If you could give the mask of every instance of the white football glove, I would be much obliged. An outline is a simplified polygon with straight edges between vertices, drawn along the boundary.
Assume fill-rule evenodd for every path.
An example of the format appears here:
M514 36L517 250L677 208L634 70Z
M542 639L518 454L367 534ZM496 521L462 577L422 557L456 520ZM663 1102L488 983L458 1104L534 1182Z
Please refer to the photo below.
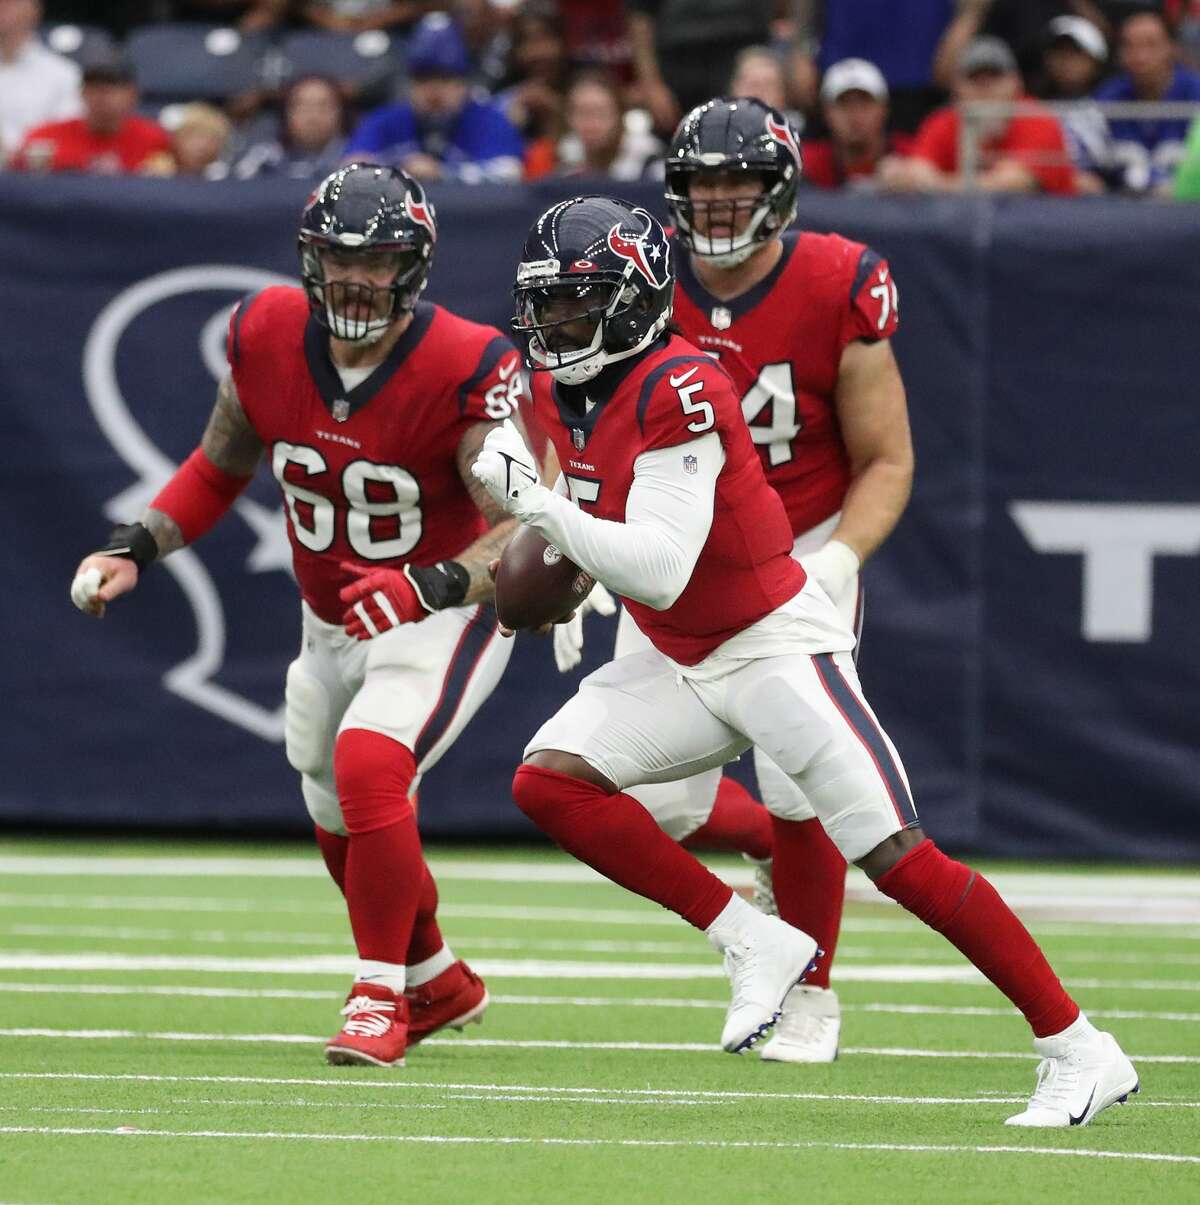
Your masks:
M471 468L472 473L485 487L496 502L517 518L524 518L536 510L536 503L545 493L545 487L541 485L536 461L511 419L506 419L502 425L491 430L486 437L482 448Z
M604 616L610 616L615 613L617 605L610 593L601 583L597 582L588 596L570 619L555 625L553 631L553 645L557 669L564 674L576 667L581 660L584 642L583 619L586 614L593 611Z
M860 557L849 546L837 540L830 540L817 551L800 557L799 561L809 576L815 579L832 601L837 602L861 567Z

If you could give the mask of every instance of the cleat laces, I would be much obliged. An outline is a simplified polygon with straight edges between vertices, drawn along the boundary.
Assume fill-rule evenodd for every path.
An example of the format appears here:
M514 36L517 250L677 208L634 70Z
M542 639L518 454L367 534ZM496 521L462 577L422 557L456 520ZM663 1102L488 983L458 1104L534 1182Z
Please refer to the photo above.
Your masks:
M1069 1103L1072 1095L1078 1088L1080 1077L1080 1059L1076 1055L1068 1054L1059 1057L1042 1059L1037 1070L1037 1084L1027 1106L1028 1110L1040 1109L1055 1110L1070 1113Z
M342 1015L349 1017L343 1028L343 1032L352 1036L368 1038L382 1037L387 1034L393 1023L393 1015L396 1007L394 1002L379 1000L364 995L352 997L341 1011Z

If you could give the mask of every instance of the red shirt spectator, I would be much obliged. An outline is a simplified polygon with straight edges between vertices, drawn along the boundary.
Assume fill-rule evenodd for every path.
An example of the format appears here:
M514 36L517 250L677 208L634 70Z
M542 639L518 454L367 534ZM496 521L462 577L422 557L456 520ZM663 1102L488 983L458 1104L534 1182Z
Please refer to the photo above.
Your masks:
M135 114L138 95L130 64L119 52L100 50L82 64L82 89L83 117L39 125L30 131L10 164L16 169L38 171L76 171L103 174L119 174L137 171L151 156L171 150L167 134L154 122Z
M983 140L980 145L980 168L985 169L1002 160L1016 161L1028 169L1044 192L1067 195L1075 193L1074 171L1060 125L1048 112L1013 116L999 134ZM956 108L948 107L934 112L920 125L911 150L912 156L928 161L948 175L959 171L959 146L960 114Z
M112 134L101 134L92 130L84 118L46 124L31 130L10 166L19 170L91 172L101 174L118 174L136 172L153 154L170 152L169 136L154 121L131 114Z
M883 157L887 155L907 155L912 153L913 138L909 135L895 133L887 134L880 155L846 164L839 158L835 144L830 140L803 140L802 145L804 182L819 188L835 189L872 180Z

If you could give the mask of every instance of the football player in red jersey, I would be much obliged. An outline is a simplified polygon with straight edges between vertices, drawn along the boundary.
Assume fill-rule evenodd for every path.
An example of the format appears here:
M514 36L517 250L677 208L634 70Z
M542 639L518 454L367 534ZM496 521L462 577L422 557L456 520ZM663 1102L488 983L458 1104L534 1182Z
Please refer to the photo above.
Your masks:
M857 637L861 633L862 602L858 568L894 529L910 494L913 460L904 388L889 342L898 322L896 287L887 262L863 245L838 236L787 231L795 216L801 165L797 144L784 115L757 100L719 98L697 107L680 123L667 156L666 201L674 222L678 278L673 318L685 337L718 360L732 379L767 478L784 502L794 539L793 552L834 602ZM816 971L792 992L762 1058L781 1061L826 1062L837 1058L841 1010L829 980L844 898L845 862L800 791L766 754L755 749L756 773L769 813L719 769L683 782L641 787L632 792L671 836L698 845L737 849L756 863L761 900L770 899L772 849L787 840L807 867L806 875L782 880L773 891L780 916L813 935L826 952ZM646 639L626 613L618 626L616 656L647 647ZM581 644L578 620L555 631L556 648Z
M621 885L674 911L707 934L724 956L734 990L721 1041L733 1053L748 1049L770 1028L819 947L807 934L750 906L665 833L626 789L645 783L685 778L758 745L803 792L846 858L857 863L882 891L950 940L1027 1016L1044 1060L1029 1108L1009 1121L1026 1127L1082 1124L1137 1089L1137 1073L1111 1036L1096 1031L1064 989L1028 932L984 877L946 856L921 832L899 757L863 698L852 656L853 634L827 593L792 555L791 524L780 496L767 483L734 386L719 364L668 329L672 292L671 248L660 225L644 211L605 197L562 202L540 217L527 239L516 278L517 329L535 374L534 408L563 466L552 490L541 484L535 460L512 423L490 433L473 470L497 501L621 597L652 648L619 658L584 679L578 692L534 736L514 777L513 794L521 809L562 847ZM780 840L775 855L777 882L809 873L792 842Z
M360 961L341 1030L325 1049L329 1062L400 1066L406 1048L437 1029L478 1019L488 1003L485 987L444 943L436 922L437 889L424 862L409 796L494 688L511 652L511 643L497 638L487 569L516 526L468 471L488 431L515 412L522 392L519 356L507 337L421 300L436 240L435 216L420 184L398 170L355 163L324 179L304 210L299 233L303 288L271 287L242 301L230 319L229 365L201 444L149 506L140 523L116 528L107 546L83 560L71 592L78 606L94 614L134 587L147 565L204 535L246 486L265 453L283 495L302 605L303 642L286 682L286 743L329 871L344 894Z

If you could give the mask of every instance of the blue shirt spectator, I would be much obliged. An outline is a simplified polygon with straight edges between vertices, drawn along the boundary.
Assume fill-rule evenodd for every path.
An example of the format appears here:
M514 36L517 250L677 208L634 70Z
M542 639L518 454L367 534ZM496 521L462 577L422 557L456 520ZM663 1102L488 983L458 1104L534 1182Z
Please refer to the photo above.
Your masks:
M1127 102L1138 101L1161 102L1200 101L1200 73L1175 65L1175 47L1171 31L1160 13L1142 12L1129 16L1122 24L1119 35L1120 61L1125 70L1099 87L1094 94L1097 101ZM1083 166L1091 168L1113 186L1135 193L1166 190L1183 155L1190 122L1186 119L1113 119L1108 122L1109 138L1104 157Z
M444 14L435 12L419 23L408 46L408 66L411 83L409 101L383 107L367 115L353 132L347 146L347 157L397 165L420 180L456 179L463 182L514 181L521 178L523 144L519 134L499 108L469 96L469 60L463 39L454 23Z

